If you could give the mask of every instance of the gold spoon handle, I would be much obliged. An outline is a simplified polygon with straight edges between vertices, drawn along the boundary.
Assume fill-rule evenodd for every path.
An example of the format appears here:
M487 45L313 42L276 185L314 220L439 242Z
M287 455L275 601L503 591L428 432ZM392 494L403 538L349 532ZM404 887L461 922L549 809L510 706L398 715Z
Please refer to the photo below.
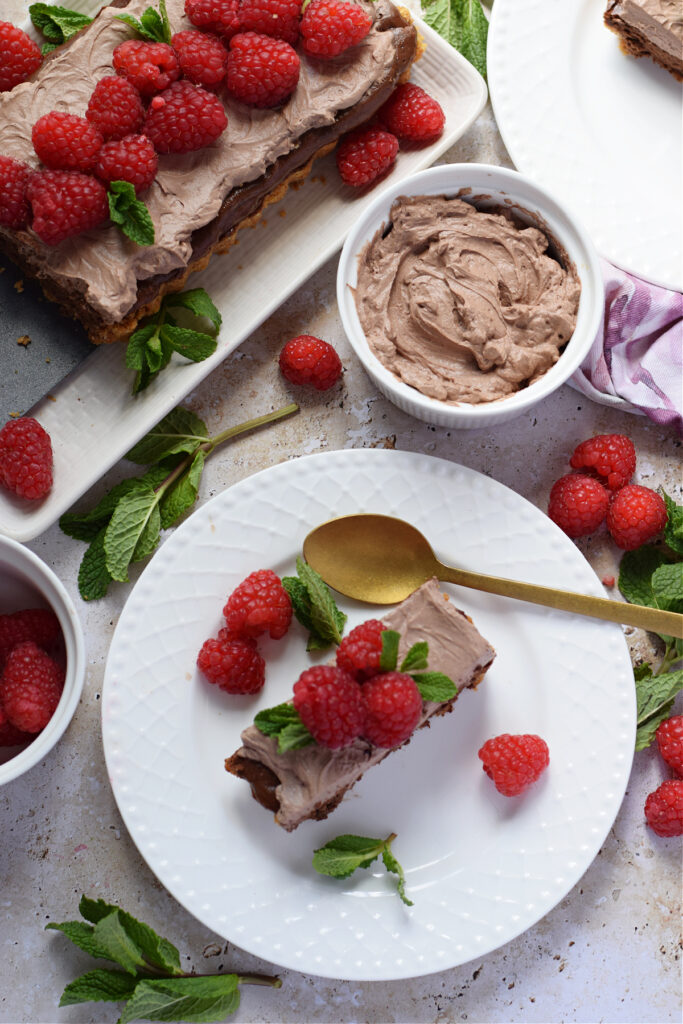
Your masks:
M438 562L436 575L441 580L484 592L517 599L540 605L628 625L683 639L683 614L610 600L523 582L510 580L450 567Z

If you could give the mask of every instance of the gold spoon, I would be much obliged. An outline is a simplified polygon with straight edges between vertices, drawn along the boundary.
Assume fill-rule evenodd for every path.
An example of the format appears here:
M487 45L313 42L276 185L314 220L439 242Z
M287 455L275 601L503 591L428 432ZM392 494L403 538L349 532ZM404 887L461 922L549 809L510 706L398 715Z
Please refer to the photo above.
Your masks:
M425 537L413 526L397 518L373 514L357 514L337 518L320 525L307 535L303 548L304 557L329 586L346 596L373 604L394 604L404 599L431 577L473 589L610 621L639 627L683 639L683 615L675 613L487 575L446 566L437 559Z

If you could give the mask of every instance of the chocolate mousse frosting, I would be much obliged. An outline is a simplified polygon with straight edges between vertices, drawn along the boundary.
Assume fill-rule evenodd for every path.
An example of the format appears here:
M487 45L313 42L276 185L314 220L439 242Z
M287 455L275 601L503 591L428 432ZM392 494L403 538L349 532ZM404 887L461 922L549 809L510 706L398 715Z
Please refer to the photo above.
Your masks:
M522 225L508 210L484 211L461 199L442 196L401 196L392 205L389 225L384 225L359 254L355 300L359 319L372 352L396 377L428 396L447 403L482 403L504 398L539 378L558 360L561 350L574 332L581 286L573 266L564 266L548 252L549 239L539 228Z
M265 735L253 724L241 733L242 747L226 761L226 770L250 782L254 799L275 813L275 821L289 832L306 819L324 819L340 802L344 795L368 769L388 756L393 750L375 747L361 737L342 750L330 750L317 743L281 754L277 750L277 739ZM495 656L494 650L462 611L457 608L441 590L437 579L431 579L382 619L387 628L400 632L399 663L413 643L426 640L429 644L428 671L440 672L449 676L459 692L480 682ZM417 728L424 726L433 717L452 710L454 699L441 703L425 702Z

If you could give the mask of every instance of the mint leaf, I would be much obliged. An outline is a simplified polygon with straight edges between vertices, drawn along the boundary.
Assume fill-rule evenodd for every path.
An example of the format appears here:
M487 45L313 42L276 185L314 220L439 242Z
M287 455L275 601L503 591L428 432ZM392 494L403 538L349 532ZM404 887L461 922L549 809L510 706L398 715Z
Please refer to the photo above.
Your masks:
M143 465L150 465L170 455L183 452L192 453L208 438L208 431L205 423L189 409L177 407L165 417L124 456L129 461Z
M669 717L676 696L683 688L683 670L644 677L636 682L637 714L637 729L635 750L640 750L650 745L654 739L656 730L659 724Z
M308 746L316 741L304 725L297 711L291 703L283 703L272 708L263 710L255 715L254 724L264 735L278 738L278 754Z
M174 1022L179 1021L201 1024L212 1024L237 1010L240 1000L237 975L228 975L139 981L133 995L122 1012L119 1024L128 1024L139 1019Z
M636 682L646 679L653 675L652 667L648 662L644 662L634 667L634 678Z
M402 662L399 670L404 673L409 673L427 668L429 647L427 641L421 641L412 645Z
M124 930L141 951L147 962L158 968L173 974L181 973L179 953L175 946L166 939L160 936L148 925L138 920L115 905L109 904L102 900L92 900L84 895L80 900L79 909L83 917L95 924L112 913L117 913Z
M92 18L84 14L56 5L51 5L44 3L35 3L29 6L29 14L32 22L51 43L53 48L69 39L81 29L92 22Z
M667 510L667 522L665 528L664 537L665 541L670 548L679 555L683 555L683 506L677 504L666 492L662 491L662 495L664 499Z
M202 361L209 357L217 348L217 339L208 334L181 327L168 324L164 324L160 333L161 338L176 351L187 359L196 362Z
M625 552L621 560L617 585L625 599L631 603L646 605L650 607L658 607L652 585L652 576L656 569L669 561L666 555L659 549L651 545L647 545L632 551Z
M47 42L42 44L41 49L41 55L46 56L54 50L61 44L53 42Z
M109 585L114 580L106 566L106 556L104 547L105 527L102 527L100 531L90 544L81 561L78 576L78 588L82 599L86 601L99 599L105 596Z
M194 505L197 497L199 485L205 462L205 454L198 450L189 468L173 485L164 495L160 504L161 527L165 529L171 526Z
M382 853L383 862L388 871L394 873L398 876L397 891L403 903L408 906L412 906L415 904L407 897L406 890L405 875L402 867L391 851L389 840Z
M339 645L347 616L338 609L329 589L318 573L300 558L296 559L298 577L284 577L282 582L290 596L295 616L310 633L307 650L324 650L334 642Z
M129 338L126 349L125 364L127 368L140 371L146 366L146 358L145 354L147 344L152 337L158 332L158 325L152 322L146 324L135 331Z
M157 485L150 482L146 475L141 478L133 478L122 481L107 492L92 510L82 513L66 513L58 520L61 530L75 539L87 541L93 539L112 515L118 501L122 496L137 490L149 490L149 485L153 487ZM167 473L162 471L160 482Z
M658 607L675 612L683 612L683 562L664 564L654 571L651 581L652 590Z
M393 671L397 668L398 650L400 639L400 635L397 631L386 629L381 632L381 639L382 647L379 665L381 671L385 672Z
M130 493L120 499L105 532L104 541L107 568L113 579L122 582L128 582L127 568L133 557L139 540L145 533L150 518L157 506L157 495L150 487L148 490Z
M132 555L130 561L135 562L143 560L151 554L159 544L160 538L161 522L159 506L157 502L152 508L149 516L139 536Z
M281 580L283 586L289 595L291 600L294 614L299 622L309 631L313 631L313 624L310 613L310 607L311 603L307 588L303 582L296 576L283 576Z
M457 50L486 78L486 54L488 27L488 21L479 0L421 0L422 13L425 21L431 27Z
M93 937L99 948L104 951L103 955L117 963L129 974L136 975L138 968L145 966L145 960L137 944L128 934L122 923L117 909L101 919L94 927Z
M171 31L165 6L164 0L160 0L160 13L152 7L147 8L142 14L139 20L129 14L122 14L114 16L127 24L135 30L141 38L150 41L171 44Z
M435 672L422 672L412 676L424 701L439 703L453 699L457 693L457 689L452 680L443 673Z
M111 969L94 969L71 982L65 988L59 1002L60 1007L94 1001L118 1002L129 998L133 993L137 984L137 979L126 973Z
M138 245L143 246L153 245L155 238L154 225L148 210L143 202L136 197L135 188L130 182L119 180L110 182L107 195L111 220L121 229L124 234Z
M94 934L94 929L91 925L76 921L69 921L60 923L52 922L45 926L46 930L57 930L61 932L75 945L90 955L97 958L109 958L107 952L99 943Z
M165 300L167 307L180 307L188 309L198 318L205 318L211 322L216 333L220 328L222 321L222 317L219 311L203 288L197 288L171 294Z
M322 847L315 850L313 857L313 866L318 873L337 878L348 878L357 868L367 868L378 858L385 848L385 841L381 839L357 836L352 834L346 834L335 837Z

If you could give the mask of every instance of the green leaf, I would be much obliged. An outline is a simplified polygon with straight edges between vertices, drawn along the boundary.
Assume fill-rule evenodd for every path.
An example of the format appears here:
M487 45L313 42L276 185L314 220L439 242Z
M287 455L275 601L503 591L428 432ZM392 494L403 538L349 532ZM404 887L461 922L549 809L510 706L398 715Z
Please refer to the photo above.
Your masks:
M146 348L149 341L158 331L158 324L151 322L141 327L132 334L127 344L125 359L125 364L127 368L141 371L146 365Z
M289 750L300 749L315 742L313 737L304 725L297 711L291 703L284 703L271 708L262 710L255 716L254 724L264 735L278 738L278 753L283 753Z
M150 465L172 454L195 451L209 436L207 428L203 421L190 410L182 407L177 407L165 417L126 454L125 458L137 464Z
M396 631L387 629L381 632L382 647L379 664L381 671L386 672L394 671L396 669L398 656L398 650L400 639L400 634Z
M63 532L75 539L88 541L94 538L111 516L120 498L127 494L137 490L148 490L149 483L144 477L129 479L122 481L107 492L92 510L82 513L65 513L60 519L59 524Z
M443 673L435 672L422 672L412 676L424 701L440 703L453 699L457 693L457 689L452 680Z
M47 42L41 45L41 55L46 56L54 50L57 49L60 44L55 42Z
M114 580L124 582L128 580L127 568L132 559L139 540L145 532L148 523L157 505L158 497L150 487L147 491L134 492L126 495L119 501L105 532L104 541L107 568Z
M169 489L162 497L160 505L161 527L166 529L171 526L192 507L196 500L200 481L205 462L205 454L198 450L189 468Z
M126 972L135 975L140 967L145 967L145 961L141 951L137 944L126 931L120 917L120 913L117 909L99 920L94 927L94 938L100 948L106 951L105 955L120 965Z
M106 950L101 946L96 937L92 926L79 921L69 921L60 923L51 922L46 926L46 930L57 930L61 932L75 945L90 955L97 958L110 958Z
M669 716L676 696L683 688L683 670L649 676L636 681L637 719L636 750L644 749L653 741L658 725Z
M44 3L35 3L29 6L29 14L32 22L53 45L53 48L69 39L81 29L92 22L92 18L84 14L56 5L51 5Z
M209 335L186 328L164 324L161 330L161 337L177 352L193 362L203 361L215 352L217 345L217 339Z
M290 596L294 613L298 620L309 632L307 650L324 650L333 643L339 644L347 617L337 606L327 586L318 573L305 563L302 559L297 558L297 577L284 577L282 583Z
M148 925L138 920L120 908L101 899L94 901L83 895L78 907L83 917L95 924L112 913L117 912L122 925L133 942L137 945L147 961L158 968L174 974L181 972L179 953L175 946L168 940L160 936Z
M679 555L683 555L683 506L677 504L666 492L662 491L667 510L667 522L665 528L664 537L665 541L670 548Z
M171 40L171 32L164 2L160 0L160 13L152 7L147 8L142 14L139 20L129 14L122 14L114 16L119 20L123 21L131 27L145 40L170 44Z
M81 597L86 601L99 599L105 596L109 585L114 580L107 568L104 545L105 529L104 526L90 544L84 554L79 568L78 579L78 586Z
M196 316L208 319L212 324L215 332L217 333L222 323L222 317L219 311L212 301L207 292L202 288L197 288L171 294L164 300L166 307L182 307L188 309Z
M345 834L336 837L320 848L314 851L313 860L313 866L317 872L336 878L348 878L357 868L367 868L382 854L386 847L385 840L358 836L350 834Z
M422 13L425 21L458 51L486 78L486 52L488 28L488 21L479 0L421 0Z
M137 541L133 554L131 558L131 562L138 562L149 556L156 548L160 540L161 520L159 506L157 503L152 509L149 517Z
M683 562L661 565L654 571L651 581L652 590L658 607L675 612L683 612Z
M427 668L429 647L427 641L421 641L412 645L402 662L399 670L404 673L409 673Z
M618 586L625 599L631 603L646 605L652 607L658 607L652 585L652 576L656 569L669 561L666 555L659 549L649 544L635 550L625 552L621 560L618 581Z
M138 245L143 246L153 245L155 238L154 225L148 210L143 202L136 197L135 188L130 182L119 180L110 182L107 195L111 220L120 228L125 235Z
M388 871L394 873L398 876L397 891L403 903L408 906L412 906L415 904L407 897L406 890L405 876L402 867L391 851L390 843L388 840L381 857Z
M118 1002L129 998L133 993L138 982L136 978L124 972L108 969L94 969L77 978L66 986L59 1002L59 1007L93 1001Z
M212 1024L237 1010L240 1000L238 976L231 974L225 975L153 980L143 980L138 983L133 996L124 1008L120 1018L120 1024L126 1024L139 1019L174 1022L179 1021L200 1024Z
M289 595L291 600L294 614L299 622L309 631L313 631L313 624L310 612L310 607L311 603L307 588L303 582L296 576L284 576L281 581L283 586ZM328 641L325 646L330 646Z
M641 664L634 666L634 677L637 682L648 678L653 675L652 666L646 662L641 663Z

